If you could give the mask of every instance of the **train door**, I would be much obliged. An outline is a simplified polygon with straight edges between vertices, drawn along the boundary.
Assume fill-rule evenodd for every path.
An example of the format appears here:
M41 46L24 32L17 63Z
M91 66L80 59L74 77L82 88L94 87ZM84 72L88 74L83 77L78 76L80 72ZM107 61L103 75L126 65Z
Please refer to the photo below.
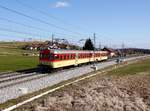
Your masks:
M75 55L75 66L79 65L78 64L78 52L76 52Z

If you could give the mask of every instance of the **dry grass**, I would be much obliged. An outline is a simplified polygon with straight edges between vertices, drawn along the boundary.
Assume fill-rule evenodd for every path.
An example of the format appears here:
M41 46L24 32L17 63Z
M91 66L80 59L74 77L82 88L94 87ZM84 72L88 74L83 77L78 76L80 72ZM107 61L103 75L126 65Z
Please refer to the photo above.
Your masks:
M19 111L150 111L150 85L149 83L150 79L150 75L149 71L143 72L143 70L136 72L136 75L134 74L123 76L116 76L108 74L109 75L99 75L95 77L73 84L46 96L33 102L23 106L20 108L16 110ZM144 62L140 62L141 64L146 61L142 61Z

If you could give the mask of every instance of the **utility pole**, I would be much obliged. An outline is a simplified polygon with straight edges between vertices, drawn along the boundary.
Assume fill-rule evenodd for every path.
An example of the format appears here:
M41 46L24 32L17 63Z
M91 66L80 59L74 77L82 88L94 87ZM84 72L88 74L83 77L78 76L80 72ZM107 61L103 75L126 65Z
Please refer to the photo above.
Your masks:
M99 41L99 50L101 50L101 43Z
M121 48L122 46L122 56L124 56L124 52L125 44L123 42Z
M95 45L96 47L95 43L96 35L94 32L93 36L94 40L94 65L95 63Z
M54 39L54 34L52 34L52 45L53 47Z
M94 52L95 50L96 44L95 40L96 42L96 34L95 33L93 34L94 40Z
M93 53L94 57L92 58L94 58L94 62L93 67L90 67L94 69L95 72L97 69L97 67L95 63L95 54L96 44L95 40L96 42L96 34L94 32L93 36L94 40L94 49Z

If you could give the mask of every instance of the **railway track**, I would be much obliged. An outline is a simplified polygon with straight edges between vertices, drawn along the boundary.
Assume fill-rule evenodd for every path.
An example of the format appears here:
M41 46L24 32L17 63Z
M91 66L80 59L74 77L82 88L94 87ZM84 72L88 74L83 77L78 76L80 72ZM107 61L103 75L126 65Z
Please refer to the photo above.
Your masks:
M5 89L3 88L11 87L11 86L23 83L34 80L39 79L46 77L47 77L56 73L58 73L62 72L62 73L66 71L73 70L79 68L79 67L68 67L68 68L56 70L53 70L52 72L44 74L39 73L37 69L31 69L18 72L11 72L0 74L0 89ZM110 59L107 61L100 62L102 63L109 62L109 61L113 61L115 59ZM86 64L82 64L80 67L84 67L88 65ZM101 63L99 62L97 63L95 64L97 64Z
M12 76L15 76L23 74L27 73L25 74L30 73L37 72L37 68L34 68L34 69L20 70L21 71L11 72L6 72L0 73L0 78L4 78Z
M1 83L0 84L0 89L5 89L3 88L11 87L11 86L23 83L34 80L39 79L50 75L45 74L41 74L37 75L33 74L35 75L26 76L25 78L25 76L17 78L9 79L8 81L4 81Z
M66 71L77 69L81 67L83 67L87 66L87 64L83 64L79 67L69 67L64 69L54 70L52 72L44 74L44 73L42 74L34 70L27 70L25 71L29 73L24 73L22 70L21 73L17 72L14 72L4 73L1 75L0 76L0 90L10 87L11 87L18 84L25 83L31 81L40 79L50 76L55 75L55 73L64 73ZM105 62L107 61L103 61L103 63ZM109 61L111 61L110 59ZM98 62L97 64L99 64Z
M7 76L6 74L0 75L0 98L0 103L2 103L10 99L16 98L21 95L20 94L18 91L18 88L23 87L23 88L27 88L29 92L27 93L30 93L41 89L58 83L65 80L76 77L80 76L87 73L92 72L91 65L84 65L80 67L73 67L66 69L64 69L56 71L49 73L42 74L34 71L34 73L22 73L24 72L18 73L9 73ZM101 69L109 66L112 65L116 64L114 60L110 60L106 62L97 63L98 69ZM1 95L5 95L5 97L3 96L1 96ZM130 60L129 58L128 60Z
M40 80L40 79L38 80L37 78L37 81L33 81L29 83L25 84L26 85L28 84L29 85L28 88L32 91L31 92L35 91L35 87L36 89L36 91L45 87L45 88L61 82L62 81L77 77L81 76L82 75L93 71L86 71L91 68L88 66L83 66L85 67L80 67L73 69L69 71L70 70L60 73L61 72L51 75L51 77L49 76ZM0 102L15 98L16 98L21 94L16 93L16 92L14 93L14 91L18 91L14 88L17 88L19 86L26 87L28 87L23 85L19 84L20 85L17 85L17 87L12 87L8 89L7 88L5 89L4 87L4 91L0 92L0 100L1 100ZM29 99L29 100L24 101L5 110L7 111L11 111L11 110L16 108L24 104L33 100L51 92L56 90L60 88L58 87L56 87L56 88L43 93L34 97ZM102 69L112 65L115 65L116 64L115 61L110 61L108 62L104 62L100 64L98 64L97 63L98 69ZM124 61L128 61L128 63L133 63L133 62L141 59L147 57L149 58L150 56L147 56L143 57L139 57L129 58ZM6 98L1 97L1 94L5 94L8 90L12 90L12 93L10 93L8 92L8 96L7 94ZM37 87L37 85L40 86L41 84L41 82L43 86L44 84L44 87ZM31 83L33 85L34 83L34 88L31 87ZM72 83L72 82L70 83L66 83L66 85L70 84ZM64 87L65 85L63 85L59 87ZM12 94L15 94L13 96L12 98ZM79 81L78 79L77 81ZM78 70L75 70L76 69ZM76 80L75 81L76 83ZM15 95L16 94L18 95Z
M8 76L1 78L0 76L0 83L7 82L12 80L16 80L22 78L29 77L37 74L35 73L31 74L33 73L29 74L20 74L9 76Z

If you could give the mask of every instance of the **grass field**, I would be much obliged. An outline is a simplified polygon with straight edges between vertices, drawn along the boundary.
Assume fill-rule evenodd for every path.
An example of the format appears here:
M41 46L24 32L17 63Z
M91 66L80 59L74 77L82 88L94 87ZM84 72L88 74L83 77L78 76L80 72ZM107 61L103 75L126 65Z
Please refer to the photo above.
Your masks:
M145 72L150 72L150 59L145 59L147 60L140 61L136 63L131 64L124 67L123 67L110 71L109 74L116 75L122 75L120 76L127 75L131 75L140 73Z
M25 53L38 53L34 51L32 51L22 50L18 48L1 48L0 46L0 56L5 55L3 56L10 55L23 55Z
M33 68L37 67L38 63L38 57L34 57L22 56L0 56L0 72L9 71L14 71L26 69Z
M0 47L10 47L14 48L23 46L29 43L25 42L0 42Z
M0 55L23 55L25 53L39 53L36 51L23 50L20 48L28 43L20 42L0 42Z
M23 50L19 48L27 43L21 42L0 42L0 72L10 71L25 70L23 69L33 68L37 67L38 63L38 57L36 56L23 56L24 53L33 54L33 53L36 54L40 52L36 51L33 51Z

